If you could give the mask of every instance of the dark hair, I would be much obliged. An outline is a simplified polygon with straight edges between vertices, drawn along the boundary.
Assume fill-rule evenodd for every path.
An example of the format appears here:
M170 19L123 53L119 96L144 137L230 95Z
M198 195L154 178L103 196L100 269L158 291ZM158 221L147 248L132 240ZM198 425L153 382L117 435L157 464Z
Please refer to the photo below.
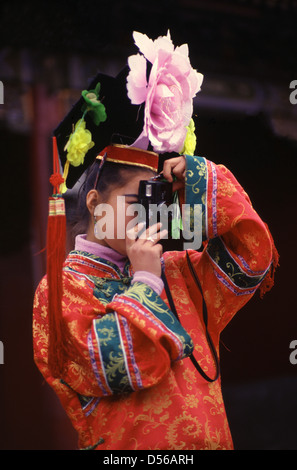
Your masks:
M67 219L70 250L72 248L76 235L86 233L90 220L90 214L86 205L86 197L89 191L93 189L97 190L102 198L103 202L107 200L111 190L121 187L128 183L130 178L138 173L146 171L148 173L148 177L155 175L154 171L147 168L128 165L111 162L105 162L101 170L99 178L96 187L95 186L99 168L100 161L96 160L89 168L86 172L85 179L80 188L77 196L73 197L66 197Z

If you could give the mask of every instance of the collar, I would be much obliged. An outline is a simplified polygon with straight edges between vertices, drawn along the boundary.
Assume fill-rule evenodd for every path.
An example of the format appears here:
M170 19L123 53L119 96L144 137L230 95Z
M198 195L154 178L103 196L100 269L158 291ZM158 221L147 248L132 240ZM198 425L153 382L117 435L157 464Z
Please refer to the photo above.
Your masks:
M116 265L119 270L123 272L128 260L127 256L121 254L109 247L104 246L98 243L87 240L85 233L80 235L76 236L75 243L75 251L82 251L86 253L90 253L91 255L95 255L96 257L109 262L113 264L111 265Z
M65 268L76 271L88 276L102 277L119 279L133 276L133 271L129 259L112 249L87 240L85 235L80 235L76 237L75 244L75 249L68 254L65 264Z

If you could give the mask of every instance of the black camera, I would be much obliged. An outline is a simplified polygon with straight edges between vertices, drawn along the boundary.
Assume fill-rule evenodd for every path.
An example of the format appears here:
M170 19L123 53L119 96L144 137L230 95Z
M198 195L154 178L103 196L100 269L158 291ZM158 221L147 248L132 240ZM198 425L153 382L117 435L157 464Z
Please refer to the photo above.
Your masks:
M163 251L182 250L183 242L181 232L177 238L173 237L173 219L177 217L176 210L178 209L176 204L173 200L172 183L168 182L161 174L148 180L141 180L139 185L138 202L140 206L139 220L145 222L146 228L159 222L163 223L161 229L166 229L168 232L168 236L160 241L163 247Z

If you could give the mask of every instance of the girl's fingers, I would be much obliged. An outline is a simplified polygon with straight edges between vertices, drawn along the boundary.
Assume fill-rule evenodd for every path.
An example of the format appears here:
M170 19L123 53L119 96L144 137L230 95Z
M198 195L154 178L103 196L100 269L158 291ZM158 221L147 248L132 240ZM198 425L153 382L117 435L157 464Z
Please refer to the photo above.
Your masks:
M140 236L139 239L143 240L156 239L158 233L162 225L160 222L148 227Z
M184 155L179 157L173 158L165 161L164 163L163 170L163 174L166 179L170 182L174 181L173 180L171 172L172 173L178 177L183 177L183 174L185 170L185 159Z
M158 235L158 240L156 241L159 241L164 238L168 235L168 230L164 229L160 231Z
M149 236L146 240L154 245L158 243L161 239L165 238L168 233L168 230L164 229L153 236Z
M145 222L140 222L142 223L137 224L132 228L126 232L127 236L126 238L131 242L138 240L146 240L150 237L155 238L157 233L160 229L162 224L158 223L148 227L147 229L143 230L145 226Z
M179 177L183 177L183 176L185 169L185 162L183 158L172 170L175 176Z
M128 244L131 245L131 243L137 239L139 235L139 232L144 228L145 224L146 223L142 222L138 224L137 224L132 228L131 229L126 231L126 242L129 240Z
M131 229L127 231L126 243L129 247L135 242L141 243L150 242L156 244L161 240L159 239L165 238L168 233L167 229L160 230L162 225L160 222L159 223L152 225L142 232L139 237L139 233L143 227L145 223L138 224Z

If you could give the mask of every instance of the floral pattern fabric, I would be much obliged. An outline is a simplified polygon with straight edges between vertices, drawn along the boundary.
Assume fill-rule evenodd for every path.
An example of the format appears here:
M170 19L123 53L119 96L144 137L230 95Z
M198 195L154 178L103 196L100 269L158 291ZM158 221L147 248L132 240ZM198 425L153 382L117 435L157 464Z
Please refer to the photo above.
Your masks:
M189 357L192 352L204 371L211 377L215 375L215 365L206 339L202 313L202 298L190 272L184 251L163 253L165 271L180 322L173 316L164 290L160 296L144 283L136 282L132 285L133 267L127 262L123 273L114 265L89 253L74 251L68 255L64 266L63 283L63 315L68 327L71 350L62 378L52 378L47 363L48 333L46 277L42 280L36 292L34 304L33 331L35 361L46 380L55 391L78 434L78 448L118 450L165 450L232 449L233 445L222 396L220 378L212 383L206 381L195 369ZM255 212L247 195L231 173L223 166L215 164L201 157L187 157L185 201L190 204L202 204L203 247L201 251L187 250L200 281L208 310L208 329L218 354L220 334L235 314L252 296L266 276L272 261L271 239L266 226Z

